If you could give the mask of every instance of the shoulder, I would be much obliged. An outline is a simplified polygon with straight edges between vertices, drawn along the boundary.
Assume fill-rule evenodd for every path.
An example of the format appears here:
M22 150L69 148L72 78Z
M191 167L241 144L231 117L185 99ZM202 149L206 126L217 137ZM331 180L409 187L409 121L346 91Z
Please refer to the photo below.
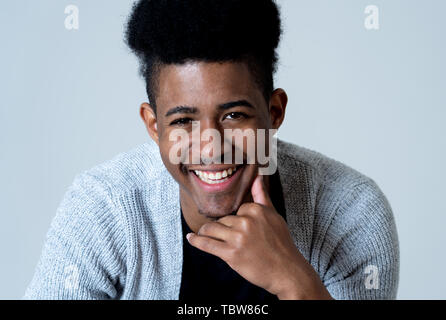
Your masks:
M162 162L158 147L153 141L139 145L127 151L118 154L112 158L87 170L76 175L74 185L82 185L85 187L92 187L100 189L111 197L117 196L123 193L146 186L152 181L159 179L165 175L165 168Z
M151 194L148 190L159 184L170 185L165 183L167 176L156 143L148 142L121 153L104 162L77 174L65 193L52 224L55 227L65 228L76 223L91 228L94 224L99 228L120 229L124 228L127 220L128 209L121 207L120 203L132 203L137 195L144 199Z
M367 225L369 231L383 225L387 225L393 228L394 222L392 210L388 200L379 186L373 179L339 161L330 158L318 152L279 140L278 147L279 170L286 178L282 179L287 190L300 190L306 194L302 199L310 202L307 214L316 220L320 230L324 234L327 230L335 231L348 230L356 227L360 224Z
M146 143L118 155L81 173L77 174L65 193L54 217L48 235L50 242L62 239L65 244L74 243L70 248L81 245L90 248L94 244L101 243L100 252L95 252L99 256L106 253L105 247L109 247L108 252L122 251L124 247L125 235L129 221L128 217L135 217L140 211L131 211L126 207L120 206L121 201L127 204L135 202L135 194L151 185L151 182L163 175L164 171L156 143ZM96 249L91 249L94 253Z
M319 152L300 146L280 140L278 140L278 156L280 165L279 170L283 169L286 171L294 170L296 172L305 171L306 175L305 179L311 179L313 183L338 190L346 190L354 188L360 184L373 182L370 178L349 166L337 160L331 158Z

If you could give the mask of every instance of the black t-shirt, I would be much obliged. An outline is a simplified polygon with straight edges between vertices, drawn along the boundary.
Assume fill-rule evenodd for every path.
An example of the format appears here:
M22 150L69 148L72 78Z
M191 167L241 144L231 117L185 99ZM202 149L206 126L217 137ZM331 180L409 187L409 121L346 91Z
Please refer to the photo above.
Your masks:
M220 258L200 250L190 245L185 237L188 233L192 232L186 222L181 211L183 235L183 264L182 277L179 300L183 301L204 302L219 302L224 301L241 302L252 301L264 303L279 300L276 296L261 288L250 283L233 270L229 265ZM271 177L270 184L270 196L275 207L279 214L286 220L282 189L279 178L278 172Z

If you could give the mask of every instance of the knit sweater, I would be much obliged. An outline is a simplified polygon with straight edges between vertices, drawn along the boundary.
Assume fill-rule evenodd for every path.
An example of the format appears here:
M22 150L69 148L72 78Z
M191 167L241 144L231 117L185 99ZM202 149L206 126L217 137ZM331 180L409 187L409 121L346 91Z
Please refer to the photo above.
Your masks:
M44 247L33 278L25 293L24 299L115 299L178 300L181 282L183 251L179 193L179 185L164 167L157 144L148 142L77 175L65 194L48 231ZM395 299L399 280L399 248L397 232L391 207L385 196L373 180L342 163L314 151L278 140L277 161L284 198L287 224L297 249L313 267L334 299Z

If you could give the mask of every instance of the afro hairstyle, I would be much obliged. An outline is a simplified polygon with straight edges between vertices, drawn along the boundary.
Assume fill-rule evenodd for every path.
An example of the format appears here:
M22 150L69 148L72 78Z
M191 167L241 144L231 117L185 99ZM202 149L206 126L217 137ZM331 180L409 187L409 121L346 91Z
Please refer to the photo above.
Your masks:
M191 61L218 62L242 62L247 63L249 69L267 102L270 98L274 87L273 77L277 67L277 50L282 32L279 8L274 0L139 0L133 6L127 25L125 36L126 43L139 59L140 63L140 73L146 83L146 88L149 100L156 112L157 74L162 66L168 64L181 64Z

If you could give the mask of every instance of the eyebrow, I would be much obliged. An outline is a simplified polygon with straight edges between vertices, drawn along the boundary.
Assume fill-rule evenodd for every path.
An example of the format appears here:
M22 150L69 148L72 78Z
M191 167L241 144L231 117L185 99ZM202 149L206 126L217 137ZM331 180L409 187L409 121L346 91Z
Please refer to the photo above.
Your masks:
M239 106L244 106L250 108L255 109L253 105L249 102L246 100L240 100L232 102L231 102L219 105L218 108L218 109L222 111L226 110Z
M165 117L168 117L175 114L195 114L199 113L199 109L197 107L185 106L178 106L171 109L166 113ZM255 108L251 103L246 100L237 100L239 101L235 101L222 104L218 105L218 110L223 111L239 106L244 106L249 108L256 109Z
M174 114L179 114L177 113L186 114L195 114L199 112L198 110L199 109L195 107L183 106L178 106L171 109L166 113L165 117L168 117Z

